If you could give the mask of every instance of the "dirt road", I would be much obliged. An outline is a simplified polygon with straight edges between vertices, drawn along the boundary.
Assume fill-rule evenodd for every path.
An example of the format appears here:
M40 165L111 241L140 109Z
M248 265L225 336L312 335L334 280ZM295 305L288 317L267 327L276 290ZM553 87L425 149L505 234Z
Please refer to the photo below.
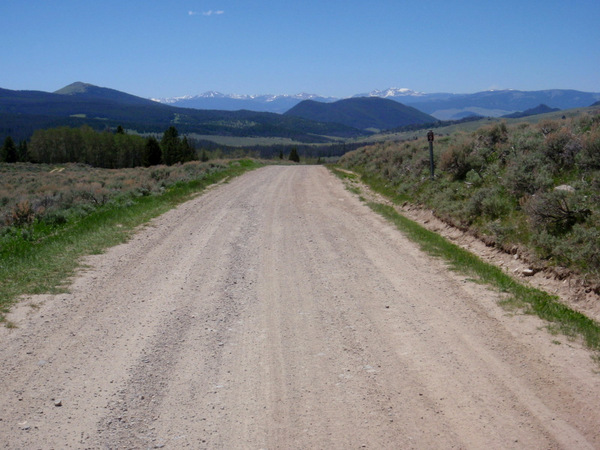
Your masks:
M11 317L18 329L0 329L0 448L221 448L225 449L380 448L600 448L600 368L577 343L549 334L537 317L512 316L498 306L496 294L445 269L443 264L424 255L391 226L367 208L323 167L265 167L218 187L154 221L127 243L88 260L89 267L75 280L70 294L26 299Z

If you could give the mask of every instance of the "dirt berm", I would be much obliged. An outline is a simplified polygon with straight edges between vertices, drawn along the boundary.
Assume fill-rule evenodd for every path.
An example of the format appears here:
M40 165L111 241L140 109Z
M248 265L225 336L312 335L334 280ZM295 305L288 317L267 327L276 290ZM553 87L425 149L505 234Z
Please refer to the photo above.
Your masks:
M10 317L18 328L0 330L0 447L13 449L116 448L329 449L492 448L563 449L600 448L600 367L577 342L551 335L538 317L510 314L497 305L498 294L446 269L443 263L425 255L394 228L363 204L323 167L272 166L255 171L220 186L166 214L140 230L128 243L86 259L87 268L75 278L69 294L25 298Z

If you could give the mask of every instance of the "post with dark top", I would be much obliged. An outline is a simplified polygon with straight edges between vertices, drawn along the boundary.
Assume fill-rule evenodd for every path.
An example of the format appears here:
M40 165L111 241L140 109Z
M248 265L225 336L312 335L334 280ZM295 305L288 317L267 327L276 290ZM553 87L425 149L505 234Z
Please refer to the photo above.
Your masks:
M430 164L430 177L432 181L434 178L434 164L433 147L434 135L433 131L430 130L427 134L428 143L429 143Z

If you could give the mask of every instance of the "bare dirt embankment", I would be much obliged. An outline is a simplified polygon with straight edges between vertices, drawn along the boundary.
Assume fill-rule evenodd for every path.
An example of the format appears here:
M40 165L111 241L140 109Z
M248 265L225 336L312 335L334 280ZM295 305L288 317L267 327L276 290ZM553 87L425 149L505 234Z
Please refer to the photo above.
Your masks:
M7 448L443 448L600 448L600 377L588 351L564 338L550 335L539 319L529 316L510 316L495 303L498 295L447 270L442 262L427 257L390 225L366 207L323 167L267 167L233 180L171 211L141 230L131 241L87 260L88 268L75 280L70 294L38 297L23 301L10 318L19 328L0 330L0 446Z

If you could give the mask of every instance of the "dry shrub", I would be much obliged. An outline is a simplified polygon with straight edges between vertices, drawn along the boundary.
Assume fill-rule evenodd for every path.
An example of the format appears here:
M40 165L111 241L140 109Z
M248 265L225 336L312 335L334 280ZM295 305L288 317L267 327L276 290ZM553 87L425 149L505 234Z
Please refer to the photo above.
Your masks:
M574 164L576 155L579 153L582 147L580 140L575 136L568 129L563 127L549 134L547 134L543 148L543 152L545 157L557 166L563 168L571 168Z
M571 193L563 191L552 191L531 196L529 200L525 205L525 211L529 218L532 228L536 229L541 228L553 235L561 235L570 231L576 223L583 223L592 212L583 206L577 204L578 200L577 196Z
M581 140L582 146L581 152L578 156L578 161L583 168L595 170L596 169L600 169L600 127L596 127L584 134Z
M471 140L465 137L458 138L441 154L439 166L441 170L447 172L452 175L454 179L461 180L465 178L467 173L472 169L469 157L473 149L473 144Z
M541 131L544 136L546 136L551 133L555 132L561 127L561 123L551 120L547 119L542 121L537 124L536 128Z
M35 219L35 213L29 201L25 199L25 201L20 202L13 208L12 213L10 217L10 221L9 225L20 226L24 226L32 223Z

